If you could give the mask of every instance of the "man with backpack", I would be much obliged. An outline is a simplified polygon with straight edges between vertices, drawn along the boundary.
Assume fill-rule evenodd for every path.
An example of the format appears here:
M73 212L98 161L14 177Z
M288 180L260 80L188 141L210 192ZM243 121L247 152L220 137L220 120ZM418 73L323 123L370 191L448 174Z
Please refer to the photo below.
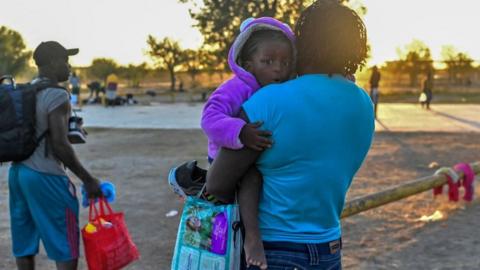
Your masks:
M78 221L79 207L75 187L66 174L66 168L70 169L83 183L89 198L98 198L101 194L99 180L91 175L80 163L68 139L68 123L71 111L68 92L57 84L68 80L70 72L68 57L78 53L78 49L66 49L56 41L42 42L35 50L33 56L38 69L38 77L29 84L23 86L24 90L12 91L6 94L0 91L0 105L11 100L23 100L24 109L19 110L18 101L14 110L5 109L0 118L0 122L5 120L6 112L14 116L9 118L12 123L10 130L0 129L0 162L13 161L9 173L10 208L13 252L16 259L18 269L34 269L34 258L37 253L41 239L49 258L56 262L57 269L77 269L79 250L79 230ZM33 146L33 153L12 154L15 150L23 147L10 148L11 153L5 153L6 138L16 129L24 128L16 140L21 140L30 133L25 124L31 115L35 115L34 119ZM27 108L26 103L31 98L35 99L34 108ZM13 121L13 119L23 112L22 121ZM22 141L24 145L32 145L32 142ZM30 110L32 114L24 114ZM33 94L27 97L34 90ZM22 95L22 99L17 98Z

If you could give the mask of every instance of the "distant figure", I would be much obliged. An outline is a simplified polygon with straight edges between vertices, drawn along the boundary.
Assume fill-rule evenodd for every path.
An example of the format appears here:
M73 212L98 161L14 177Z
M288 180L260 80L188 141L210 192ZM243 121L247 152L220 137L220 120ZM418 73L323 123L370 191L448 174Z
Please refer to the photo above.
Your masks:
M430 104L433 98L433 72L429 71L426 78L423 83L423 89L420 103L421 103L422 108L426 107L427 110L430 110Z
M138 101L134 99L134 98L133 94L129 93L126 96L126 104L129 105L133 105L138 103Z
M88 87L90 92L89 96L89 100L91 100L95 93L95 99L97 99L99 95L99 91L100 92L102 87L101 86L100 82L96 81L92 81L86 86Z
M113 73L109 75L106 80L106 96L107 102L106 106L114 106L117 94L118 81L118 77L114 74Z
M179 92L184 92L184 86L183 81L180 80L179 85Z
M69 83L71 91L71 104L73 105L77 105L79 104L80 94L80 89L81 83L80 85L80 80L77 76L75 72L73 72L70 77L69 79Z
M156 96L156 92L153 90L148 90L144 93L147 95L151 97L152 98Z
M379 96L379 91L378 86L379 88L379 82L381 78L381 75L379 71L377 66L373 66L372 71L372 73L370 79L370 96L374 105L375 120L377 117L377 111Z

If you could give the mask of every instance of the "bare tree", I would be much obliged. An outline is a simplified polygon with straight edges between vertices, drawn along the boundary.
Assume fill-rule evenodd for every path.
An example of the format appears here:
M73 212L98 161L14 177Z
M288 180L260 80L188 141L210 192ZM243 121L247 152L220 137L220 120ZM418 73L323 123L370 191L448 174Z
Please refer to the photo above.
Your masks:
M181 65L184 60L183 51L178 42L167 37L159 41L153 36L149 35L147 41L149 47L148 54L152 59L155 63L156 67L160 69L164 69L168 71L170 76L171 83L170 90L174 91L175 89L176 76L175 75L177 70Z

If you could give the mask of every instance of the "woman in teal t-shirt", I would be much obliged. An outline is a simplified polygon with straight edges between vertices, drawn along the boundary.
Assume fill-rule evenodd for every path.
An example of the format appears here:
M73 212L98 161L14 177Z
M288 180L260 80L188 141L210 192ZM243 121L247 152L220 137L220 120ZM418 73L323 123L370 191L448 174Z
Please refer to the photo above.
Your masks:
M232 201L238 183L254 162L264 178L259 205L259 223L269 269L284 269L288 267L302 269L341 269L341 235L340 218L346 195L352 180L362 163L370 147L374 131L374 116L372 103L367 93L345 78L355 73L358 67L363 66L367 55L366 32L363 22L355 12L336 1L318 0L302 12L296 26L297 66L298 77L285 83L270 85L260 90L243 105L242 117L249 122L263 121L263 128L272 132L273 147L260 152L245 148L237 151L225 149L220 151L208 172L206 191L223 201Z

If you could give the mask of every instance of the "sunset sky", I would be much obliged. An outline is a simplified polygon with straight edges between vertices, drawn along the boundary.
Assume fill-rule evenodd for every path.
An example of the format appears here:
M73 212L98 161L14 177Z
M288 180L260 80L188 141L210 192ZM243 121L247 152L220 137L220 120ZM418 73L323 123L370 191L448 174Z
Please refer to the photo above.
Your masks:
M42 41L56 40L68 47L80 47L80 54L71 59L72 65L89 65L93 58L100 57L112 58L123 64L144 62L148 59L145 55L147 35L151 34L159 38L169 36L180 41L183 47L196 48L202 43L200 32L191 26L195 22L190 19L187 5L180 4L175 0L138 0L134 1L118 0L16 0L2 2L2 12L0 23L21 33L31 50ZM478 16L480 1L472 0L362 0L369 12L364 17L372 50L370 65L397 58L397 48L401 47L415 39L425 42L432 50L434 58L439 59L442 45L454 45L458 50L466 52L476 60L480 60L480 40Z

